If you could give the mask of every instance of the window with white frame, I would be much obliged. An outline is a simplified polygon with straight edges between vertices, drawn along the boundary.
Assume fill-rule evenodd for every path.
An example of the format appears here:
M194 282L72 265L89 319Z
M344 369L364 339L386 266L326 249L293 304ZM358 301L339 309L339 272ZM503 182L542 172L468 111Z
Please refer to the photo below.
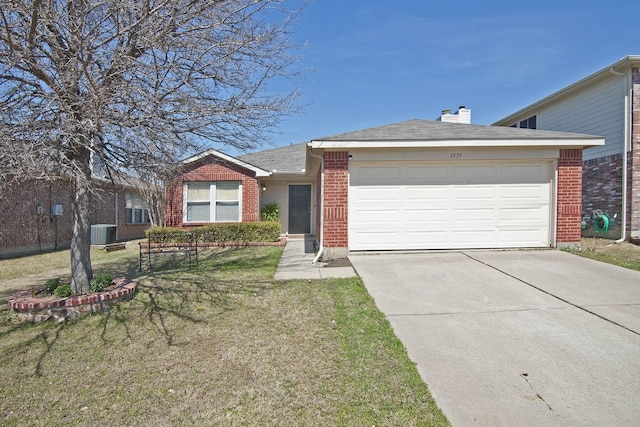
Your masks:
M184 222L241 222L241 181L217 181L215 182L189 182L185 184L184 191Z
M133 194L125 193L125 223L130 224L146 224L150 222L146 202L142 196Z

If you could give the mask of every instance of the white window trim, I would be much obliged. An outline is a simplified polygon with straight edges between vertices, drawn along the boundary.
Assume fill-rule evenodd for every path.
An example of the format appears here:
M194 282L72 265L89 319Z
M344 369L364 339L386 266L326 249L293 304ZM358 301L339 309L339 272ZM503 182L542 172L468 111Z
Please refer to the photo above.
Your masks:
M241 180L230 180L228 181L193 181L185 182L183 186L183 223L187 224L210 223L215 223L242 222L243 211L242 194L243 196L242 187L243 185ZM234 221L217 221L216 216L216 186L218 182L238 182L238 219ZM188 188L188 184L193 182L194 183L204 183L208 182L210 186L209 197L209 221L189 221L187 218L187 209L188 201L187 196Z

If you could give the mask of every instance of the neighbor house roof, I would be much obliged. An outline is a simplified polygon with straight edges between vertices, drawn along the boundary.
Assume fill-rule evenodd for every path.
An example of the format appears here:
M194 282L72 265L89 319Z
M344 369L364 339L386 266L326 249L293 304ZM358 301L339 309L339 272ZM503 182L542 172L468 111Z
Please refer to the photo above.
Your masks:
M271 174L268 171L262 168L247 162L235 157L233 157L213 149L210 149L206 151L188 158L182 161L182 163L187 164L197 161L210 156L218 158L241 167L255 172L257 177L268 176Z
M305 173L306 169L306 152L307 146L305 142L277 148L275 148L239 156L239 159L257 166L272 173L279 174L298 174Z
M614 75L618 75L622 72L627 72L631 67L640 65L640 55L629 55L606 67L570 85L563 88L540 100L521 109L514 113L495 122L493 125L504 126L510 125L520 117L524 115L531 115L536 114L537 110L541 108L547 104L555 102L564 97L572 94L608 76Z
M604 138L596 136L572 133L505 127L464 124L416 119L398 123L325 137L312 140L310 145L314 148L346 148L405 147L491 146L574 146L578 147L604 145Z

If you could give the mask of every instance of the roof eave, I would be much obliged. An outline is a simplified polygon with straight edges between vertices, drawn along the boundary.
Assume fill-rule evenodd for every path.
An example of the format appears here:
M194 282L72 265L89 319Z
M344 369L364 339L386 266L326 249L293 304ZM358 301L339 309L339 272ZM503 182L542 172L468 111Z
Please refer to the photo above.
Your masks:
M204 152L186 159L181 162L187 164L200 160L209 156L214 156L226 161L230 162L239 166L252 171L256 173L256 177L263 177L270 176L272 173L263 169L246 162L213 149L211 149Z
M421 140L409 141L323 141L319 140L311 141L312 148L323 149L339 149L344 150L362 148L432 148L455 147L577 147L591 147L600 146L605 144L605 138L595 137L592 138L519 139L476 139L454 140L435 140L425 141Z

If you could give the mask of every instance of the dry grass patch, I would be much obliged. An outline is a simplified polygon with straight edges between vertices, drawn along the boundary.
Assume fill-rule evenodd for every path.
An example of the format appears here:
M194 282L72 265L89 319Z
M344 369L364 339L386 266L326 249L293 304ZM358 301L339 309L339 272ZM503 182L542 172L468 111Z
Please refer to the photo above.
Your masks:
M581 239L581 249L576 251L574 250L568 252L574 253L589 258L635 270L640 271L640 246L627 242L616 243L612 240L595 237L590 237Z
M0 321L0 415L3 424L56 425L63 424L80 425L99 423L109 425L442 425L447 423L384 317L377 309L359 279L277 282L271 280L283 248L216 249L202 253L199 267L187 269L181 260L168 258L160 268L138 275L139 290L134 301L117 305L110 312L84 317L65 324L24 325L14 322L6 309ZM136 273L137 252L128 259L119 258L100 266L114 273Z

